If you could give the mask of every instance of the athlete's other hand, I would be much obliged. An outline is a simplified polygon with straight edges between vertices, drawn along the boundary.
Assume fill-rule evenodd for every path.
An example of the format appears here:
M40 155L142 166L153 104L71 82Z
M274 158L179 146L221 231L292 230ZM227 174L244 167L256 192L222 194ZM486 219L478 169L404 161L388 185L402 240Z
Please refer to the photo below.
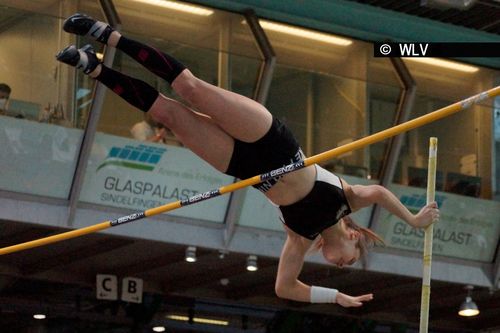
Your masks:
M359 296L350 296L346 294L339 292L338 291L336 299L336 303L344 307L359 307L363 305L363 302L367 302L372 300L373 298L373 294L367 294Z
M436 202L433 202L423 207L415 216L415 218L412 224L413 227L418 228L422 228L426 227L432 223L437 221L439 218L439 210Z

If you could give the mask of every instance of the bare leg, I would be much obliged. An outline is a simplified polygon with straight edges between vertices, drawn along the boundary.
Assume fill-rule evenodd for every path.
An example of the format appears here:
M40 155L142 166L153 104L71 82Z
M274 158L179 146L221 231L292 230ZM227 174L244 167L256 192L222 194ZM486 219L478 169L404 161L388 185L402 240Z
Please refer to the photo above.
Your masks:
M194 112L182 104L176 101L159 94L151 87L139 80L131 78L120 73L106 68L99 64L89 75L94 78L96 78L105 84L116 93L133 105L141 106L144 111L148 111L152 118L170 129L183 144L219 171L224 172L227 170L234 147L234 139L216 124L210 117ZM117 80L122 82L121 87L125 87L127 81L132 86L124 88L127 91L138 91L142 89L143 93L150 96L154 96L150 103L143 103L141 98L137 99L134 94L123 95L114 85ZM101 76L104 70L107 72L106 77ZM150 105L145 108L144 105Z
M234 146L234 139L216 124L211 118L193 111L177 101L170 99L160 94L160 95L148 112L154 119L170 129L180 141L197 155L221 172L225 172L229 165Z
M169 55L153 47L128 38L115 31L104 22L98 22L91 18L80 14L75 14L65 22L63 27L65 31L81 35L86 35L121 50L152 72L170 83L176 92L196 110L210 117L225 131L234 138L247 142L253 142L265 135L272 123L272 117L265 107L254 101L245 97L211 85L197 78L178 61ZM140 93L135 99L141 99ZM145 105L144 109L149 109L149 105ZM90 29L94 29L90 35ZM152 101L156 100L154 95ZM94 35L96 32L99 36ZM143 84L135 82L139 85Z
M207 83L197 78L188 70L182 68L172 81L172 87L191 107L213 119L221 128L234 138L247 142L254 142L261 138L270 128L272 121L272 116L264 106L246 97L220 88ZM172 62L177 62L173 58L152 47L124 37L118 31L112 31L107 42L109 46L117 47L132 57L151 71L161 77L170 80Z
M175 92L194 107L198 111L211 117L222 129L235 138L245 142L254 142L261 138L266 134L270 127L272 122L272 116L268 110L262 105L246 97L212 85L195 77L190 71L186 69L173 81L172 86Z

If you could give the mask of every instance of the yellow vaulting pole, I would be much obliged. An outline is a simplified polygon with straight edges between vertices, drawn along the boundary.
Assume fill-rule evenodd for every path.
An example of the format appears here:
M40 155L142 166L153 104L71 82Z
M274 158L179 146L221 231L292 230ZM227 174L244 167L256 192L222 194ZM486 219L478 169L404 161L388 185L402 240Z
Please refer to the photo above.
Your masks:
M431 287L430 283L431 277L432 252L433 238L433 223L425 229L423 261L423 273L421 297L420 320L420 326L419 333L428 333L429 311L430 297ZM436 176L437 154L437 145L438 141L436 137L431 137L429 145L428 173L427 184L427 199L426 197L427 204L431 203L435 201L435 184Z
M0 249L0 255L16 252L92 233L147 217L163 213L177 209L184 206L192 204L241 189L281 175L286 174L305 167L331 159L336 156L355 150L438 120L467 108L481 101L494 96L500 95L500 86L498 86L443 108L404 123L333 149L323 153L307 158L302 161L288 165L261 175L256 176L225 186L223 186L218 189L199 194L184 200L174 202L140 212L131 214L114 220L104 222L91 226L11 246Z

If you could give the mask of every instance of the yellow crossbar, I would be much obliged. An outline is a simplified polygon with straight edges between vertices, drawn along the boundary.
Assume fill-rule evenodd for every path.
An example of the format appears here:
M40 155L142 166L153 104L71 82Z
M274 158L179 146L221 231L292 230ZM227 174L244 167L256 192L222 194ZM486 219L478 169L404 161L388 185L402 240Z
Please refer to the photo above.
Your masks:
M177 201L126 216L120 218L112 221L107 221L94 225L48 237L11 246L5 247L0 249L0 255L3 255L53 243L68 239L77 237L92 233L125 223L174 210L183 206L235 191L262 182L264 175L269 176L274 176L291 172L301 168L325 161L348 152L355 150L435 121L443 118L467 108L483 100L496 96L500 94L500 86L499 86L486 91L430 113L382 131L344 145L305 159L304 161L287 166L274 170L269 173L252 177L229 185L220 187L219 189L200 194L183 201Z

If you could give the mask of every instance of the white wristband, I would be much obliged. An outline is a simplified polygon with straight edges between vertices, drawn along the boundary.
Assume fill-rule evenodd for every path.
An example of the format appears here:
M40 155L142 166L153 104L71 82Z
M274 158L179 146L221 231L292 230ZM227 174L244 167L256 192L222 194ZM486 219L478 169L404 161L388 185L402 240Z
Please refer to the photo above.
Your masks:
M326 288L322 287L315 286L311 286L310 299L311 303L335 303L338 291L337 289Z

